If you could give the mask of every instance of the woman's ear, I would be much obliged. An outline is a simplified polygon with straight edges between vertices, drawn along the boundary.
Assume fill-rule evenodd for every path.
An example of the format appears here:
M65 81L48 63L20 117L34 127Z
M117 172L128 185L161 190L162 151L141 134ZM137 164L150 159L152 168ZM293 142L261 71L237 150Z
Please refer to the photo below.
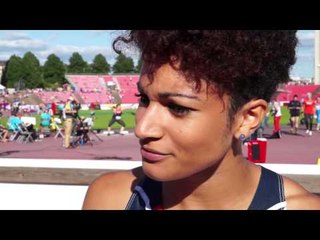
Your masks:
M258 128L260 124L263 120L266 113L267 107L268 106L266 101L261 99L257 99L259 100L253 100L244 105L238 112L236 117L234 133L235 138L239 139L241 134L246 135L244 136L248 137Z

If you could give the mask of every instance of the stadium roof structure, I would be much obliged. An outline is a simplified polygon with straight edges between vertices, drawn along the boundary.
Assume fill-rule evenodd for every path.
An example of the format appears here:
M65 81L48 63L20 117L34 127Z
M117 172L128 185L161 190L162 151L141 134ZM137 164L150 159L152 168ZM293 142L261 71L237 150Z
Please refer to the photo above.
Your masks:
M278 89L277 88L276 93L291 93L292 91L285 89Z

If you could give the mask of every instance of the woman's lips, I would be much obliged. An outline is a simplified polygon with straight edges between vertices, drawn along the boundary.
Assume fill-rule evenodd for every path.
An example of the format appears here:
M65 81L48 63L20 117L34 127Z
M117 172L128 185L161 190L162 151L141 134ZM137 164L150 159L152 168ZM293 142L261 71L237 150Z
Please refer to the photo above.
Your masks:
M141 148L141 154L143 158L150 161L151 162L155 162L160 161L168 156L168 154L159 153L150 151L143 148Z

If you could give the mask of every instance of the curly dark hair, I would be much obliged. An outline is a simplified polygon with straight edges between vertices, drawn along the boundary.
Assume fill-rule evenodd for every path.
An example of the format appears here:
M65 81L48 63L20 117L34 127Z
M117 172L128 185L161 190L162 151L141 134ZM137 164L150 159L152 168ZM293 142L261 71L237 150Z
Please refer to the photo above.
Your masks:
M205 80L209 86L213 86L217 93L221 96L226 93L231 97L231 105L229 111L231 117L236 113L239 108L252 99L263 99L269 102L276 89L279 84L288 82L289 78L289 70L296 60L295 53L295 49L298 42L295 30L287 31L229 30L175 30L171 31L149 30L132 30L126 35L121 36L116 39L113 44L113 48L117 53L121 53L122 45L118 43L124 43L138 47L141 53L141 57L143 64L147 66L146 73L152 78L154 72L164 64L168 63L174 68L182 72L188 81L194 81L196 84L196 89L199 90L201 86L200 79Z

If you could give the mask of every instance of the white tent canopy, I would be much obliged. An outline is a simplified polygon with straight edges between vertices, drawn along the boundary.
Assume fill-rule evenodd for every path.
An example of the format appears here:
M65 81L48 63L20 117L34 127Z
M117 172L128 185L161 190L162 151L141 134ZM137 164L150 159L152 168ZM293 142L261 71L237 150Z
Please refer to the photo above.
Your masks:
M4 86L0 84L0 90L4 90L6 88Z

